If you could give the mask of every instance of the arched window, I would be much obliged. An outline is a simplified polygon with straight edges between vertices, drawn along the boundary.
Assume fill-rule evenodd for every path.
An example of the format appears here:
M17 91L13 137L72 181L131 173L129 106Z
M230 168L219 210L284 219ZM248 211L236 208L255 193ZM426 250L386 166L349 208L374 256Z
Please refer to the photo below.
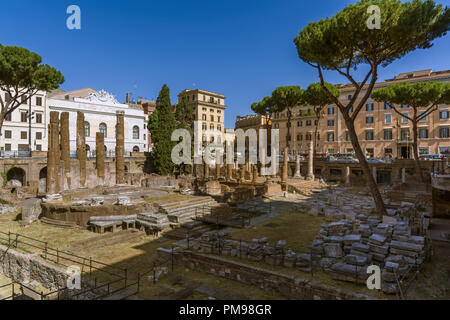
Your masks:
M85 146L86 155L89 157L90 155L90 147L87 143Z
M138 126L134 126L133 129L133 139L139 139L139 128Z
M90 136L90 126L89 122L85 121L84 124L85 136L88 137Z
M139 147L138 146L134 146L133 148L133 152L139 152Z
M99 128L99 132L102 132L103 133L105 138L107 137L107 125L104 123L100 123Z

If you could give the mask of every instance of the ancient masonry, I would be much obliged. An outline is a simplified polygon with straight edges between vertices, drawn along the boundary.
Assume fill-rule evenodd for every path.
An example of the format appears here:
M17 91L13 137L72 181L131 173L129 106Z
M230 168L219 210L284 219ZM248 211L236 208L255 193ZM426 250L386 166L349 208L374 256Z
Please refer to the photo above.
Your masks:
M105 152L104 145L104 133L102 132L97 132L96 135L96 165L98 181L98 185L102 185L104 184L105 174L105 157L104 150Z
M125 169L124 162L124 113L122 112L117 112L116 143L116 184L124 184L124 173Z
M59 183L60 171L60 157L59 134L59 113L54 111L50 112L49 137L49 151L47 154L47 193L52 195L59 193L60 189Z
M66 190L71 189L71 184L70 153L69 130L69 112L62 112L61 115L61 159L63 162L64 167L63 184L63 189Z
M85 140L84 121L85 123L84 113L80 112L77 112L77 142L76 140L77 146L77 157L79 161L80 173L80 187L84 187L86 183L86 144Z

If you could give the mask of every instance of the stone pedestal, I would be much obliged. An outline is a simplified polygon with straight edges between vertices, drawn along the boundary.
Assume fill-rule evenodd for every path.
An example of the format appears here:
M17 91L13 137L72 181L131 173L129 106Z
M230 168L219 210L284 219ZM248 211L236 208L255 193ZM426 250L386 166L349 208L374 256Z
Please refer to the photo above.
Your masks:
M123 184L125 179L124 150L124 112L119 112L117 113L116 136L116 184Z
M71 189L71 178L70 151L69 128L69 112L62 112L61 115L61 159L63 162L64 167L63 182L63 189L66 190Z
M314 160L313 147L313 143L311 142L310 141L309 146L308 164L306 180L314 180L313 162Z
M104 185L105 172L105 168L104 159L105 161L104 153L105 149L104 142L104 134L101 132L97 132L96 135L96 165L98 181L98 185L102 186L103 185Z
M77 111L77 135L76 139L77 149L77 156L79 163L80 187L85 187L86 181L86 148L85 135L84 124L85 122L84 113Z

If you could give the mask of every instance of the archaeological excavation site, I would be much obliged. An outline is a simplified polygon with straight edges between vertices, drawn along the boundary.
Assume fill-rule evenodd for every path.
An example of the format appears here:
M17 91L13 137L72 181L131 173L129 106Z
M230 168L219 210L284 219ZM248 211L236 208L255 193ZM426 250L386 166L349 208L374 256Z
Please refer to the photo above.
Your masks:
M77 157L70 157L68 114L50 112L49 151L46 158L27 160L2 160L1 164L5 169L15 166L4 178L22 182L3 184L0 220L0 298L4 300L24 299L29 300L381 300L449 299L450 234L448 186L448 166L436 167L424 162L423 166L433 178L419 190L416 185L419 178L414 172L414 162L407 160L386 164L370 164L378 183L387 214L380 216L370 191L363 182L358 164L332 163L311 156L291 158L285 148L279 171L270 176L261 176L262 164L248 161L242 164L192 165L190 173L164 177L150 172L148 156L124 156L123 114L117 113L116 148L114 157L104 155L104 134L96 133L97 148L94 157L86 157L83 113L78 111L76 125Z

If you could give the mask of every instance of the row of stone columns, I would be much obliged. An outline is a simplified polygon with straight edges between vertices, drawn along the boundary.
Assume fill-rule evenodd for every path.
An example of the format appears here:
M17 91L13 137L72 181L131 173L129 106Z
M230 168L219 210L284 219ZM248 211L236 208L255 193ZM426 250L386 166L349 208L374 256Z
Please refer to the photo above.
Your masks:
M61 188L60 184L61 160L63 161L64 170L63 173L63 189L71 189L72 179L71 181L70 148L69 117L69 113L65 112L61 113L61 122L57 111L50 111L50 123L48 127L47 177L46 180L47 190L47 194L56 194L60 192ZM80 187L85 187L86 183L86 143L84 125L85 122L84 113L77 111L76 134L76 146L77 158L79 162L79 181ZM116 184L124 184L124 113L117 113L116 138ZM96 165L98 181L98 185L104 185L105 172L104 135L102 132L96 132Z

